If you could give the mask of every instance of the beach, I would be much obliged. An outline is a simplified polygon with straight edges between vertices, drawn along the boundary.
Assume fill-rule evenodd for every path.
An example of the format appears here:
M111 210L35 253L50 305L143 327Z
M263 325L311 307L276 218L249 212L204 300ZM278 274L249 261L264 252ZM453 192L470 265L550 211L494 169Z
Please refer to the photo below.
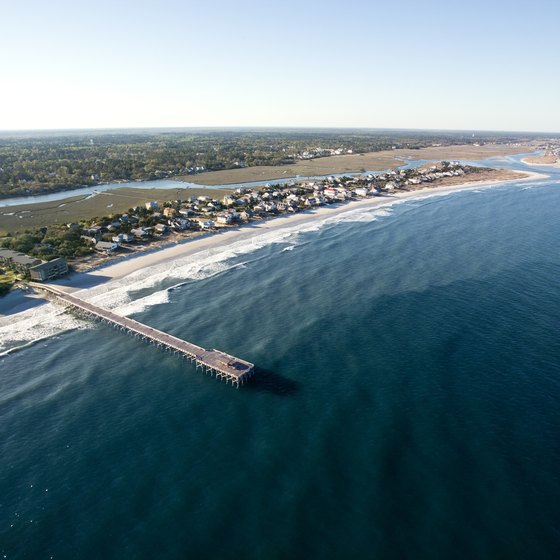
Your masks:
M72 292L83 289L87 285L91 285L123 279L127 276L156 265L171 264L177 259L183 259L202 252L226 250L228 246L238 242L250 242L265 233L295 230L321 223L327 220L335 219L345 213L365 210L369 211L413 199L418 199L436 195L444 195L463 190L483 188L520 181L528 181L546 178L544 174L518 171L519 178L506 180L472 181L437 187L428 187L412 191L400 192L396 194L363 199L330 206L324 206L292 215L283 215L237 227L225 228L219 232L195 237L124 258L116 262L103 265L84 274L77 274L56 283L63 289Z

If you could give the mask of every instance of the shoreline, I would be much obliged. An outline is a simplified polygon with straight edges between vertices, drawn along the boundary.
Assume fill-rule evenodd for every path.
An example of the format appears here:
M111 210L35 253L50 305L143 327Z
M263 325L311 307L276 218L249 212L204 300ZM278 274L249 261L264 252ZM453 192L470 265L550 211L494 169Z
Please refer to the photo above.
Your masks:
M295 214L275 216L262 221L225 229L215 233L203 234L177 242L173 241L143 252L123 257L115 261L105 262L85 272L74 273L68 277L53 281L58 288L71 293L95 288L104 284L110 292L112 282L118 287L120 281L145 269L158 265L167 264L171 267L175 260L197 255L205 251L225 251L237 241L249 241L269 232L289 232L304 225L320 224L326 220L361 209L366 210L378 209L409 200L419 200L427 197L483 188L489 188L515 182L525 182L546 179L549 175L531 171L515 171L521 178L478 181L466 181L460 184L425 188L402 192L395 194L362 199L335 205L318 207ZM0 299L0 318L14 315L44 304L46 300L21 289L17 289Z
M263 221L225 229L219 232L202 235L179 242L173 242L142 253L124 257L116 262L105 263L86 272L75 274L68 278L54 282L58 287L70 292L88 288L88 285L97 285L118 280L145 268L166 263L171 264L175 259L188 257L207 250L222 249L237 241L255 238L267 232L286 229L286 231L299 226L318 222L360 209L375 209L411 199L419 199L437 194L445 194L473 189L490 187L515 182L543 179L548 176L542 173L517 171L523 177L504 180L469 181L456 185L424 188L395 194L352 201L338 205L319 207L293 215L282 215L270 218Z

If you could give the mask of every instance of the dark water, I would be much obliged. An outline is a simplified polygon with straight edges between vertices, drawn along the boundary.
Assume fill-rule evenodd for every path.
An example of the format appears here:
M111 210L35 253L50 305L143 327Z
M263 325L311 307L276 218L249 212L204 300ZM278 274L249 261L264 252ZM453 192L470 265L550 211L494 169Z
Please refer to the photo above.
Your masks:
M151 306L134 317L202 345L226 350L255 362L262 369L253 384L239 391L195 372L192 366L102 326L71 331L0 359L0 552L8 558L203 558L278 559L290 558L461 559L554 559L560 552L560 344L557 331L560 323L560 187L557 176L533 188L507 186L396 205L387 216L336 224L300 235L290 251L275 243L237 259L244 264L200 281L191 281L169 293L169 303Z

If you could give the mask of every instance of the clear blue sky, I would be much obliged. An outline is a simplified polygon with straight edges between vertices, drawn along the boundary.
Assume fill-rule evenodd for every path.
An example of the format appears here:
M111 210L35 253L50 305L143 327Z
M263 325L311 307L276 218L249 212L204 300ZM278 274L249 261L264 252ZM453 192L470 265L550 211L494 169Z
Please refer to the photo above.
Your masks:
M560 131L560 86L558 28L560 21L560 4L557 0L415 1L298 1L271 2L211 0L110 0L30 0L5 3L1 10L0 129L227 126L366 127Z

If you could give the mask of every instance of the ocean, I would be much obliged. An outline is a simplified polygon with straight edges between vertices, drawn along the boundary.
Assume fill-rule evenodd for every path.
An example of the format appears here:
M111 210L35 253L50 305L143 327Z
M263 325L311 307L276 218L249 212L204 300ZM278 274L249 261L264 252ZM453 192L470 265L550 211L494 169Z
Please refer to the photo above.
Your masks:
M257 364L259 372L248 386L238 390L196 371L192 365L103 326L78 319L48 304L0 321L0 554L7 559L210 559L548 559L556 559L560 550L560 341L560 170L540 168L550 179L469 190L408 201L380 209L352 211L321 223L267 234L242 244L139 272L111 287L101 284L90 291L91 300L200 345L219 348ZM519 158L507 158L499 163L519 169Z

